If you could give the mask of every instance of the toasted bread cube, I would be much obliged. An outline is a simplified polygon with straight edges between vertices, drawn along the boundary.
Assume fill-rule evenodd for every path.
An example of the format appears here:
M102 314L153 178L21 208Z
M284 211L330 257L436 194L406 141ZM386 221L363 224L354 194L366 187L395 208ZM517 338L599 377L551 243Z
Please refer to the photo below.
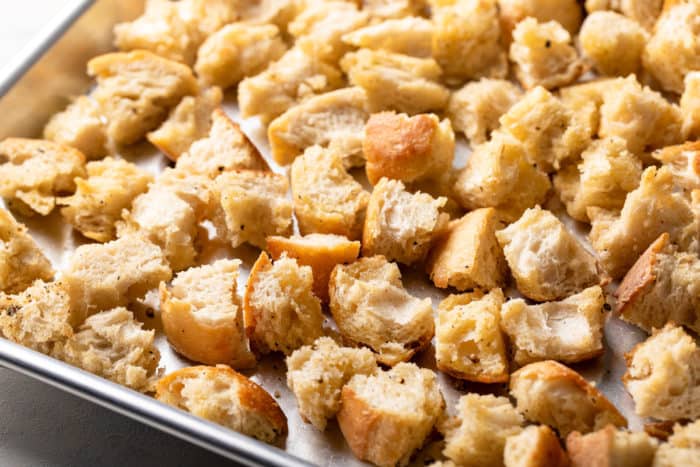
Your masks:
M433 58L420 58L379 50L362 49L348 54L340 61L343 71L347 73L351 84L362 87L366 91L371 111L392 110L413 114L443 109L447 104L450 92L438 82L442 72L440 67Z
M506 302L501 309L500 314L501 327L508 336L514 352L514 361L520 366L537 361L546 360L555 360L567 363L573 363L597 357L604 352L602 339L605 316L603 309L605 298L601 286L594 286L556 302L549 302L536 305L528 305L523 299L516 299Z
M472 145L480 144L486 142L493 131L499 128L499 119L505 113L521 98L522 93L516 85L507 80L483 78L476 82L470 82L460 89L452 93L447 108L447 114L455 130L463 133Z
M287 384L296 397L300 414L304 420L309 422L320 431L324 431L328 420L336 416L341 407L341 390L355 374L370 375L378 371L375 356L369 349L342 347L328 337L320 337L311 345L302 347L293 352L286 360L287 368Z
M693 190L700 189L700 141L692 141L680 145L668 146L654 152L651 156L670 169L674 177L675 183L689 192Z
M684 79L684 90L680 100L680 107L683 120L683 135L685 139L700 139L700 72L689 72Z
M89 96L80 96L67 106L65 110L54 115L45 126L43 132L43 137L48 140L78 149L89 159L97 159L107 154L105 126L99 115L99 107L93 98Z
M349 265L337 265L332 272L329 285L330 309L342 337L350 343L366 345L376 352L378 361L384 365L393 366L402 361L407 361L416 353L429 344L434 334L434 325L431 301L427 298L422 300L412 296L402 287L401 274L396 263L389 263L383 256L374 256L361 259Z
M212 126L213 120L212 112L221 105L222 97L221 89L213 87L200 91L198 96L185 96L175 108L171 111L169 116L159 128L147 134L147 139L160 150L170 159L175 161L190 148L192 143L208 135Z
M342 388L341 406L338 416L338 422L345 439L356 457L379 466L387 467L406 464L414 451L421 447L444 411L445 403L437 382L435 373L427 369L422 369L411 363L402 363L388 371L383 371L373 375L356 375Z
M268 123L305 98L341 87L342 79L340 71L328 64L317 60L300 49L295 47L289 50L278 60L269 65L264 71L254 76L246 78L238 85L238 104L243 118L258 116L264 123Z
M236 5L239 11L242 20L248 23L260 25L272 24L278 27L281 32L286 32L288 24L295 17L299 10L303 5L294 0L250 0Z
M426 0L361 0L363 10L368 12L373 19L380 19L403 18L411 15L415 16L423 12L426 5Z
M527 17L531 17L540 22L556 21L560 24L573 36L578 33L582 18L581 6L574 0L498 0L501 20L501 25L504 30L504 37L509 38L516 25Z
M126 305L131 301L142 297L162 281L168 281L172 274L161 249L156 245L138 236L129 235L107 243L82 245L76 249L67 266L62 272L62 280L66 285L71 302L71 308L83 318L98 311Z
M566 228L562 222L550 212L539 207L527 209L518 221L497 232L496 236L515 279L518 290L525 296L534 300L543 301L560 299L578 292L599 282L596 260Z
M628 368L623 378L626 387L635 402L635 412L642 417L651 417L661 420L697 419L700 415L700 350L692 337L685 332L683 328L672 323L668 323L661 329L654 330L652 336L625 355Z
M354 262L358 257L360 250L360 241L350 241L347 237L333 234L320 234L315 233L302 236L293 236L289 238L278 236L271 236L267 238L267 250L275 261L286 254L289 258L295 258L300 265L306 265L312 268L314 282L313 287L314 294L324 303L329 303L329 282L332 271L336 265Z
M591 206L610 210L619 210L623 207L627 194L638 187L642 172L642 163L638 158L628 151L625 140L617 137L610 137L594 141L582 154L582 162L568 166L557 173L554 178L554 186L565 205L569 215L575 219L584 222L589 222L587 211Z
M156 399L228 428L270 443L287 433L287 419L273 397L260 386L241 374L224 365L187 367L177 370L160 379L156 386Z
M651 466L659 442L643 432L631 432L617 429L612 425L608 425L604 428L586 435L576 432L570 433L566 439L566 445L571 461L571 467L611 467L615 466L636 467L647 467Z
M586 0L585 5L586 11L590 13L595 11L606 10L610 10L617 11L640 24L646 29L650 31L652 30L657 19L661 12L664 0Z
M133 164L122 159L115 159L108 157L102 160L90 162L86 165L87 178L75 178L76 188L74 195L60 200L61 213L65 220L85 236L99 242L106 242L116 238L116 224L121 218L123 210L129 208L135 198L146 191L149 184L153 179L150 174Z
M289 236L292 232L292 202L287 198L288 184L285 176L275 173L250 170L236 170L221 174L215 181L219 204L218 227L220 231L224 231L232 246L236 247L246 242L264 249L266 237L272 235Z
M367 96L364 90L358 87L350 87L315 96L291 108L271 122L267 132L273 158L279 164L289 164L309 147L316 145L329 148L342 156L346 167L359 166L364 165L364 157L362 153L362 132L369 116Z
M54 209L58 196L74 193L76 188L74 178L85 175L85 156L79 151L71 147L45 140L18 138L8 138L0 142L0 194L12 209L29 216L34 214L47 215Z
M434 284L440 288L453 287L461 291L476 288L490 289L505 286L507 268L503 252L496 238L496 231L504 226L495 208L481 208L468 213L460 219L451 221L445 232L437 238L426 263L426 270Z
M162 281L159 288L163 329L172 347L180 354L193 361L213 365L220 363L227 364L235 368L247 368L255 365L256 360L250 349L244 326L243 309L236 291L240 260L219 260L207 265L191 268L176 275L169 287Z
M435 356L438 369L456 378L485 383L507 382L508 378L508 362L504 340L499 324L499 311L504 302L504 297L501 289L494 289L486 294L478 290L472 293L449 296L440 303L436 323L436 335Z
M441 121L435 114L419 114L411 117L393 112L382 112L371 115L365 127L362 147L364 156L367 160L366 165L367 177L371 184L376 185L382 177L410 183L425 180L437 179L449 171L452 166L455 145L454 134L449 120L445 119Z
M48 281L53 280L54 272L50 262L32 237L28 233L26 226L16 221L12 215L4 209L0 208L0 291L10 294L16 294L26 289L37 279Z
M506 440L504 452L504 461L505 467L569 467L569 460L567 455L562 448L556 434L546 425L532 425L525 428L518 434L509 436Z
M674 467L683 465L692 466L697 465L697 461L700 456L700 419L684 426L677 424L673 427L673 433L669 438L667 442L660 445L654 458L653 467Z
M408 16L398 19L390 19L359 28L342 36L343 42L359 48L365 48L375 50L381 50L418 57L429 57L432 53L432 44L433 26L432 22L424 18L416 16Z
M443 454L460 466L471 467L490 465L503 465L504 448L508 437L516 435L521 432L524 420L507 398L490 395L468 394L460 397L457 407L457 414L444 422L439 430L445 435L445 446Z
M88 62L88 74L97 79L97 86L92 95L100 106L101 112L107 120L107 134L110 140L118 144L131 144L137 142L150 131L155 129L166 119L170 109L176 106L184 96L196 94L198 88L196 80L190 68L183 64L168 60L143 50L127 53L110 53L96 57Z
M246 331L255 350L263 354L278 351L288 355L298 348L312 343L323 334L322 324L324 319L319 299L313 294L313 273L311 267L298 264L296 260L285 255L272 263L266 252L262 252L251 270L246 287L244 302Z

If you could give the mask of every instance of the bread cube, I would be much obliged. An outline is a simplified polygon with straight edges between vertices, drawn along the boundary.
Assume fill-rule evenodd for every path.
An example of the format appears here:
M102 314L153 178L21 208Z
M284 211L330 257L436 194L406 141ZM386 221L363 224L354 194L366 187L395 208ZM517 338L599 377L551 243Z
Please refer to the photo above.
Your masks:
M302 347L293 352L286 360L287 368L287 384L296 397L301 417L320 431L324 431L328 420L336 416L341 407L341 390L355 374L372 375L378 371L374 354L369 349L359 348L341 347L329 337L320 337L311 345Z
M48 140L78 149L89 159L97 159L102 157L108 152L106 147L107 141L104 122L100 118L100 110L98 105L91 96L79 96L62 111L52 116L43 131L43 137Z
M651 466L658 444L657 440L642 432L631 432L617 429L612 425L608 425L603 429L584 435L577 432L570 433L566 439L567 450L571 459L571 467L611 467L619 465L634 467Z
M510 38L511 33L517 24L529 16L540 22L556 21L560 24L573 36L578 33L582 18L581 6L574 0L498 0L501 23L506 39Z
M569 232L561 221L550 212L537 207L526 210L518 221L497 232L496 236L516 282L517 289L526 297L539 301L555 300L567 297L599 282L596 258L588 252L576 238Z
M340 333L347 342L367 346L377 353L377 360L384 365L393 366L402 361L407 361L416 353L429 344L434 334L434 325L431 301L427 298L421 300L410 295L402 286L400 272L396 263L389 263L382 255L362 258L348 265L337 265L332 272L329 285L330 309Z
M432 45L433 25L430 20L417 16L409 16L398 19L389 19L359 28L342 36L343 42L358 48L365 48L375 50L381 50L418 57L430 57L432 53Z
M595 11L606 10L610 10L619 12L631 19L642 25L646 30L651 31L655 23L661 12L664 0L586 0L585 5L586 11L590 13Z
M379 466L387 467L406 464L414 451L421 447L437 422L441 418L445 405L435 373L427 369L422 369L411 363L402 363L388 371L383 371L373 375L356 375L342 388L341 406L338 416L338 422L345 439L356 457Z
M652 155L653 158L659 161L670 170L674 177L675 183L685 190L689 192L700 188L700 141L693 141L684 143L679 145L669 146L656 151Z
M510 436L506 439L504 454L504 461L505 467L569 467L569 458L562 448L556 434L546 425L532 425L525 428L518 434Z
M682 465L695 465L700 454L700 419L684 426L677 424L673 427L673 433L669 438L667 442L660 445L654 458L653 467L674 467Z
M380 19L403 18L411 15L416 16L423 12L426 6L425 0L361 0L363 10L368 12L373 19Z
M54 209L58 196L74 193L76 188L74 178L85 175L85 156L79 151L71 147L45 140L18 138L8 138L0 142L0 195L8 204L10 208L28 216L38 213L43 216L47 215Z
M259 25L272 24L278 27L281 32L286 32L288 24L295 16L302 5L298 2L294 0L255 0L236 5L242 20L248 23Z
M690 72L685 76L684 83L684 90L680 100L680 107L683 120L683 135L685 139L695 140L700 139L700 72Z

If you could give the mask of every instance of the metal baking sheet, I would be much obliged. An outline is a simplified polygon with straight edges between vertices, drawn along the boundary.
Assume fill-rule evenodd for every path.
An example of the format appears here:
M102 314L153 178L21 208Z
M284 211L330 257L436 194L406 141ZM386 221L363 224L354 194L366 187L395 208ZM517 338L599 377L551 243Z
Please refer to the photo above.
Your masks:
M288 418L289 435L275 448L222 428L160 403L148 397L89 374L0 338L0 360L4 365L124 414L247 465L304 465L306 461L317 465L338 466L366 465L353 457L334 421L323 434L302 422L293 396L286 386L284 359L280 356L268 356L253 370L245 373L274 395ZM78 0L73 3L18 60L5 69L0 79L0 112L14 117L5 120L0 128L0 139L9 136L38 136L43 125L52 113L64 106L70 96L84 92L90 84L85 75L85 64L90 57L111 49L111 25L137 15L143 7L143 0L124 1L114 0ZM627 418L632 429L641 429L644 423L634 414L632 401L620 381L625 369L624 354L644 337L644 333L611 316L605 327L606 352L601 358L573 366L606 394ZM58 270L64 266L75 248L85 241L54 212L48 217L21 218ZM468 384L439 373L439 380L449 410L453 408L459 396L468 391L506 393L505 385ZM266 156L270 153L264 128L256 119L241 120L238 116L234 95L226 95L225 108ZM423 270L402 269L406 288L416 296L432 298L434 306L447 294L432 287ZM167 159L145 143L129 149L121 156L157 174L167 165ZM260 252L252 247L244 247L207 252L200 261L207 262L217 257L236 257L244 261L238 288L242 294L248 271ZM166 373L193 364L172 352L162 332L157 332L157 344L162 356L160 362ZM157 309L157 296L151 292L142 303L133 306L145 326L160 331L159 314L152 317L137 311L148 306ZM432 439L413 462L421 466L440 451L440 442ZM422 367L435 368L432 348L417 356L416 360ZM587 245L585 227L561 215L567 224ZM469 152L464 141L459 141L455 166L463 166ZM558 213L563 212L560 205L553 201L549 208ZM286 169L270 163L277 172L286 173Z

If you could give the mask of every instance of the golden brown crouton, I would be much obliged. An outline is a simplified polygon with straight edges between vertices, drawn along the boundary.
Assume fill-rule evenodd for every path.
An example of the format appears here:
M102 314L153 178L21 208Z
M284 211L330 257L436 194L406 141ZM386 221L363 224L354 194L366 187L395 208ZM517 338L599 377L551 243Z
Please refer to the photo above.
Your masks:
M398 19L390 19L365 26L342 36L342 40L346 43L359 48L365 48L375 50L381 50L418 57L429 57L432 53L432 43L433 25L431 21L421 17L408 16Z
M617 429L612 425L608 425L603 429L584 435L578 432L570 433L566 439L566 444L571 462L571 467L647 467L651 466L658 444L656 440L643 432L631 432Z
M286 32L288 24L295 16L303 5L295 0L250 0L236 5L238 9L242 20L248 23L259 25L272 24L278 27L280 31Z
M700 138L700 72L690 72L685 76L684 83L684 90L680 100L680 107L683 120L683 135L685 139L691 140Z
M680 145L668 146L656 151L652 155L653 158L659 161L671 171L674 177L675 183L689 192L696 189L700 189L700 141L692 141Z
M98 105L91 96L80 96L68 105L66 109L52 116L44 128L43 135L45 139L76 148L80 151L89 159L97 159L107 154L107 139L104 122L100 117L100 110Z
M650 31L652 30L657 19L661 12L664 0L585 0L585 6L588 13L603 10L610 10L619 12L642 25L646 29Z
M677 424L673 427L673 434L669 437L668 442L660 444L654 459L653 467L675 467L683 465L691 466L695 467L700 456L700 419L684 426Z
M532 17L540 22L555 21L562 25L572 36L578 33L582 18L581 6L574 0L498 0L501 19L501 23L506 39L510 38L511 32L519 22L528 17Z
M556 434L546 425L531 425L522 430L519 434L509 436L506 440L504 452L504 461L505 467L569 467L569 460L567 455L562 448Z

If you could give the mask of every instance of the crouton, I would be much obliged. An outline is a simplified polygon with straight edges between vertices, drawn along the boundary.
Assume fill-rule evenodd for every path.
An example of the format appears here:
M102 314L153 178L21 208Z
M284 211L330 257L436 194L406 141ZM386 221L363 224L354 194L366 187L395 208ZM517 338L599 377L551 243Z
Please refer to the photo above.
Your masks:
M569 460L567 455L562 448L556 434L546 425L532 425L525 428L518 434L507 437L504 452L504 461L505 467L569 467Z
M189 67L142 50L126 53L110 53L93 58L88 63L88 74L97 79L97 86L92 94L107 122L107 134L109 139L117 144L125 145L137 142L150 131L155 129L166 119L170 109L176 106L184 96L196 94L198 88L196 80Z
M29 216L34 214L47 215L54 209L58 196L72 194L76 188L74 178L85 175L85 156L79 151L71 147L45 140L18 138L8 138L0 142L0 194L12 209Z
M244 299L245 321L246 331L255 350L262 354L278 351L288 355L298 348L312 343L323 334L322 324L324 319L319 299L313 294L313 273L311 267L298 264L296 260L285 255L272 263L266 252L262 252L251 270L246 287Z
M496 397L492 395L468 394L460 397L457 407L457 414L449 418L440 426L440 430L445 436L445 447L442 453L458 465L467 467L489 465L503 465L504 450L507 438L520 433L524 421L522 417L505 397Z
M581 25L582 17L581 6L574 0L498 0L500 12L501 26L503 28L505 38L509 39L512 31L518 23L528 17L534 18L540 22L556 21L564 27L572 37L577 34Z
M455 143L454 134L449 120L445 119L441 121L435 114L421 114L410 117L405 114L397 114L393 112L382 112L371 115L365 127L362 148L366 163L366 173L371 184L376 185L382 177L410 183L422 180L436 179L448 172L453 164Z
M674 426L673 433L669 438L667 442L660 445L654 458L653 467L675 467L683 465L692 466L696 466L698 458L700 457L700 420L684 425L677 424Z
M255 24L259 25L272 24L278 27L281 32L286 32L288 24L296 15L302 6L297 0L250 0L237 5L241 19L247 23Z
M355 374L371 375L378 371L374 354L369 349L342 347L328 337L320 337L312 345L302 347L293 352L286 360L287 368L287 384L296 397L300 414L304 420L309 422L320 431L324 431L328 420L336 416L341 407L341 390Z
M597 357L604 352L602 339L605 316L603 309L605 298L601 286L594 286L556 302L549 302L536 305L528 305L523 299L514 299L505 303L500 312L501 329L508 335L514 354L514 361L521 366L532 362L544 360L555 360L567 363L573 363Z
M256 360L249 347L244 327L243 309L236 291L240 260L219 260L207 265L191 268L176 275L170 286L161 281L160 287L161 317L165 334L169 342L176 351L192 361L213 365L221 363L237 368L247 368L253 366Z
M494 289L486 294L478 290L472 293L449 296L440 303L436 323L436 335L435 356L438 369L456 378L485 383L507 382L508 378L508 361L503 337L499 325L499 311L504 302L504 297L501 289Z
M368 12L373 19L380 19L403 18L412 15L420 15L426 6L426 0L361 0L363 10Z
M409 16L398 19L390 19L359 28L342 36L343 42L359 48L365 48L375 50L381 50L418 57L429 57L432 53L432 45L433 23L427 19L420 17Z
M100 117L99 107L93 98L89 96L80 96L67 106L65 110L53 115L44 128L43 133L44 138L51 141L76 148L89 159L98 159L107 154L107 140L104 123Z
M68 363L115 382L143 392L151 392L158 374L157 369L161 355L154 344L155 330L142 330L142 323L135 320L132 312L122 307L112 309L95 314L89 317L64 344L55 349L54 354Z
M683 135L685 139L690 140L700 139L700 72L689 72L684 79L684 90L680 100L680 107L683 120Z
M445 403L439 388L435 373L427 369L421 369L411 363L402 363L388 371L383 371L373 375L355 375L342 389L341 406L338 416L338 423L343 434L354 455L358 458L383 467L406 464L414 451L421 447L443 413Z
M694 141L678 145L668 146L656 151L652 155L653 158L659 161L665 166L669 168L673 175L675 183L684 189L690 192L693 190L700 189L700 142Z
M463 132L465 136L473 146L487 141L493 131L499 128L499 118L511 108L521 97L522 93L516 85L507 80L483 78L476 82L470 82L460 89L452 93L447 108L447 115L456 131Z
M603 428L609 424L620 427L627 427L627 421L604 395L575 371L555 361L542 361L527 365L512 374L510 380L510 393L517 401L517 410L531 421L549 425L553 428L564 438L574 431L578 431L584 434Z
M241 374L224 365L218 365L214 367L206 366L187 367L177 370L161 378L156 385L156 399L228 428L270 443L287 433L287 419L273 397L260 386Z
M503 252L496 238L496 231L503 227L499 214L494 208L481 208L468 213L460 219L451 221L445 232L437 238L426 263L426 270L436 287L442 288L453 287L461 291L476 288L490 289L505 286L507 268Z
M439 211L448 201L443 196L436 199L427 194L419 192L414 194L406 191L404 184L399 181L382 178L374 188L369 201L362 235L362 250L364 256L383 255L388 259L410 264L424 260L436 237L446 228L449 216L445 213Z
M133 164L122 159L115 159L108 157L102 160L90 162L86 165L87 178L75 178L76 187L75 194L69 197L60 199L61 213L66 221L88 238L101 242L106 242L116 238L116 223L121 219L122 211L129 208L136 197L147 190L148 185L153 179L150 174Z
M619 12L640 24L647 30L651 31L657 19L661 12L664 0L586 0L585 5L586 11L590 13L595 11L606 10L611 10Z
M602 429L585 435L578 432L571 432L566 439L566 444L571 462L571 467L611 467L615 466L642 467L651 466L658 444L656 440L643 432L631 432L617 429L612 425L608 425Z
M402 286L400 272L396 263L389 263L383 256L374 256L361 259L348 265L337 265L332 272L329 284L330 309L342 337L350 343L366 345L378 354L377 358L380 363L391 366L410 359L413 355L429 344L434 334L434 325L431 301L427 298L421 300L410 295Z
M34 240L29 234L26 226L16 221L10 213L4 209L0 208L0 291L10 294L16 294L27 288L37 279L48 281L53 280L54 272L51 263Z
M313 292L323 303L328 303L329 299L328 289L331 272L336 265L354 262L358 257L360 250L360 242L350 240L343 236L332 234L309 234L305 236L293 236L289 238L278 236L271 236L267 238L267 250L274 260L281 258L285 253L288 257L296 259L299 264L310 266L313 273Z
M515 279L518 290L525 296L534 300L543 301L560 299L578 292L599 282L596 260L566 228L562 222L550 212L539 207L527 209L519 220L502 230L496 232L497 239L502 248L507 262Z

